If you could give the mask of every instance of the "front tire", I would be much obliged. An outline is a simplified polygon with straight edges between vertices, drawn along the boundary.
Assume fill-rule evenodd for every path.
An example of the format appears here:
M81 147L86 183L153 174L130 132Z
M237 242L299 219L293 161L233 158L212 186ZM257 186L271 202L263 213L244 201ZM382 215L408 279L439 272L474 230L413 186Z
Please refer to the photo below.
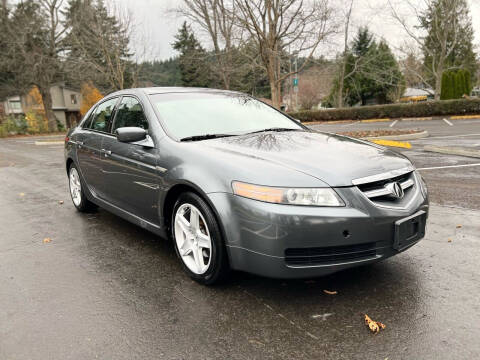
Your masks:
M74 205L77 210L81 212L87 212L97 207L93 203L88 200L83 190L82 182L78 171L76 165L72 163L69 169L69 186L71 198Z
M212 211L209 206L201 197L191 191L180 195L176 202L172 213L171 230L176 252L182 263L185 272L194 280L205 285L211 285L222 281L229 275L229 265L221 231L218 223Z

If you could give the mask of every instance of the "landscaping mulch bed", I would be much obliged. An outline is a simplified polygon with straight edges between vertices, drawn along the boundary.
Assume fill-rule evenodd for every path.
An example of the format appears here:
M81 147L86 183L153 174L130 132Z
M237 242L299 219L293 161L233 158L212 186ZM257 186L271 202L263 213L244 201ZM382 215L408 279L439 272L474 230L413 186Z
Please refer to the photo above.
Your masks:
M393 129L391 130L374 130L358 131L338 132L338 134L357 138L376 137L388 136L397 135L412 134L424 131L420 129Z

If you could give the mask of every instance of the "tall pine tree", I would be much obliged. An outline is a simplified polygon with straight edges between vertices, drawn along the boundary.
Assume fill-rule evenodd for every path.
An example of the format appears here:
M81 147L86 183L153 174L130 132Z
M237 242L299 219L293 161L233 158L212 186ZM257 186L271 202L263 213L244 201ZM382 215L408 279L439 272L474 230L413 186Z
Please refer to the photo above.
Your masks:
M374 99L379 103L387 103L395 101L401 92L404 86L404 79L397 62L387 43L382 40L377 44L368 28L360 28L350 47L350 51L347 57L345 70L344 91L343 97L346 103L351 106L359 102L364 106L369 100ZM332 101L337 98L338 86L338 78L329 97Z
M129 24L121 21L115 15L111 15L105 5L104 0L69 0L67 8L64 13L64 26L68 29L64 44L68 54L66 63L69 67L69 74L73 81L79 82L87 80L91 80L101 89L106 92L125 88L132 85L132 76L131 72L132 64L132 55L129 49Z
M474 33L467 0L433 0L428 8L420 19L421 26L428 32L423 42L424 64L426 68L431 75L428 81L436 88L436 94L441 92L441 86L436 82L440 82L443 71L461 68L468 70L471 75L471 80L475 81L478 65L473 45Z
M208 87L211 83L208 57L207 53L196 38L190 27L184 22L175 37L175 41L171 46L180 53L179 58L179 67L183 86L198 87Z

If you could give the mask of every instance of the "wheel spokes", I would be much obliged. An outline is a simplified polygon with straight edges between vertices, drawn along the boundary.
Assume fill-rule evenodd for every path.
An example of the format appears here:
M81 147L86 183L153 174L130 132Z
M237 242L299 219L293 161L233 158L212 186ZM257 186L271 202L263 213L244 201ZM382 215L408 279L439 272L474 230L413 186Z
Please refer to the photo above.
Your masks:
M209 235L208 227L202 214L195 206L185 203L178 208L175 218L175 238L178 251L183 262L191 271L197 274L203 274L208 269L211 259L211 239Z
M192 249L193 256L197 269L199 273L203 272L203 269L205 265L204 263L203 254L201 248L197 246L193 246L195 247Z
M177 215L178 219L178 223L186 237L190 237L188 236L191 235L190 227L190 223L185 219L184 215Z
M198 211L192 207L190 209L190 227L192 231L194 234L199 231L199 220L200 216Z
M207 235L200 232L197 233L197 238L198 246L201 248L209 249L210 251L211 245L210 237Z

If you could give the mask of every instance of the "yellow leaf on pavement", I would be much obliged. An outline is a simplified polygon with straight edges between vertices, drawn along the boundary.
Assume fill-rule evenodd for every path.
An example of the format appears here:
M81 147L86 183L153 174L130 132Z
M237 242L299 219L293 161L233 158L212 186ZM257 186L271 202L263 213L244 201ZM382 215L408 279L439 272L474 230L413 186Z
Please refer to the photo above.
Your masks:
M43 243L48 243L52 241L52 239L48 237L43 239Z
M383 323L376 321L372 320L366 313L365 316L365 323L369 328L372 332L377 333L381 330L379 329L385 329L386 327Z

